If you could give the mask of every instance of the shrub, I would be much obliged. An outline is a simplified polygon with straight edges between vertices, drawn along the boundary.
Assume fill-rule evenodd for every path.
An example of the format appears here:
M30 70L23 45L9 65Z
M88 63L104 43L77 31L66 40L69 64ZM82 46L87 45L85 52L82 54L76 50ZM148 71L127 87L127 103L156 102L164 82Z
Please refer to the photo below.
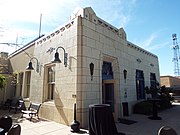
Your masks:
M167 88L164 86L162 86L160 90L160 96L159 97L161 101L160 102L160 109L163 110L161 109L166 109L170 107L171 107L172 104L170 103L174 100L173 97L169 94L172 93L172 89Z
M4 88L6 84L6 80L5 76L1 75L0 76L0 89Z
M161 110L166 109L172 106L171 101L171 97L170 97L167 95L160 95L160 100L161 100L159 104L160 105L159 108Z
M141 102L140 102L136 104L135 103L134 109L134 113L148 115L152 114L152 111L153 107L152 103L151 103L148 101L143 101Z
M152 87L148 88L146 85L145 90L147 94L151 94L152 96L152 98L157 98L161 100L158 104L158 109L163 110L161 109L166 109L170 107L171 107L171 102L173 101L173 97L169 94L172 93L172 89L168 88L165 87L167 86L162 86L158 88L156 87Z

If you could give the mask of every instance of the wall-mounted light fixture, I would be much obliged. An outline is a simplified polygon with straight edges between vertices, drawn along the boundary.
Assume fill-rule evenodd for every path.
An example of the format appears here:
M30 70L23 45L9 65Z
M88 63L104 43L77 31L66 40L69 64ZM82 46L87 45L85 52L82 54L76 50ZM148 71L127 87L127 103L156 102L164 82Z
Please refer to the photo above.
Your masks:
M93 80L93 75L94 69L94 65L95 64L91 63L88 65L90 66L90 70L91 80Z
M39 73L40 71L40 63L39 63L37 58L36 57L32 57L30 60L30 61L26 69L27 70L34 70L33 66L32 65L32 60L35 59L37 63L36 64L36 72Z
M54 60L53 58L52 63L61 63L61 61L59 57L58 49L60 48L63 49L64 53L64 64L66 68L67 66L67 59L68 53L66 53L64 48L60 46L56 49L56 52L54 56Z
M126 82L127 74L127 70L124 69L123 71L124 77L125 82Z

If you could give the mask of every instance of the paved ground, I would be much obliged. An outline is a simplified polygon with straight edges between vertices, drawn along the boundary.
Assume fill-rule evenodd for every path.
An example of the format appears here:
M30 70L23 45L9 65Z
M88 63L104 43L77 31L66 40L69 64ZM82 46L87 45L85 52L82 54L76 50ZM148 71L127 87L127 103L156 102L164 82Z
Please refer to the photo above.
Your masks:
M130 125L120 124L116 124L118 131L121 132L126 133L126 135L157 135L158 133L159 128L162 126L169 126L171 127L180 135L180 104L178 103L173 103L173 107L164 111L161 112L157 115L161 116L162 120L152 120L148 119L148 116L142 115L134 114L129 117L127 117L128 119L137 121L138 122Z
M180 104L175 103L173 108L171 108L166 110L159 113L159 116L163 117L162 118L162 120L152 120L148 119L148 116L135 114L125 118L132 120L137 121L136 123L129 125L118 123L116 123L117 128L119 132L123 132L127 135L157 135L158 131L160 127L166 125L171 127L175 129L178 134L180 134L180 108ZM77 133L74 133L70 132L70 127L54 122L41 119L39 120L34 119L31 121L25 118L20 118L22 114L18 114L10 113L8 111L0 110L0 114L1 116L5 115L9 115L13 118L13 122L15 123L19 123L20 124L22 129L21 134L22 135L75 135L79 134L88 135L88 131L86 130L81 129L81 132Z
M72 133L70 130L71 128L65 125L60 124L55 122L43 119L40 118L39 120L35 118L33 118L30 122L28 116L26 116L23 118L21 118L22 114L20 113L14 114L14 113L13 109L9 114L9 111L7 110L2 110L1 108L0 113L0 117L6 115L10 116L13 120L13 124L17 123L21 125L21 135L74 135L81 134L88 135L88 131L83 129L81 129L79 133Z

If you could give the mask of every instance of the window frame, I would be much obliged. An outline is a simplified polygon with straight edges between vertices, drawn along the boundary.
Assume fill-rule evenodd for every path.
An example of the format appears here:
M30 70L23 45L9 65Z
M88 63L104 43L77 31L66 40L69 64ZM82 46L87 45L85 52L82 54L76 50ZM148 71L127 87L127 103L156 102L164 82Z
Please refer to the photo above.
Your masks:
M45 67L45 71L44 78L45 76L44 84L45 82L44 87L44 101L53 101L54 99L55 84L55 64L50 64L52 65L46 65ZM53 68L53 72L52 70L53 74L53 77L52 75L53 78L52 77L50 81L49 78L49 74L50 76L49 69L52 68Z
M156 74L151 72L150 75L150 87L155 88L157 88L157 85Z
M136 69L136 88L137 100L141 100L145 99L145 88L144 90L145 86L144 74L143 70L140 70Z
M25 98L29 98L30 96L30 92L31 78L31 71L26 71L25 74L25 80L26 78L25 83L25 88L23 94L24 92L23 97Z

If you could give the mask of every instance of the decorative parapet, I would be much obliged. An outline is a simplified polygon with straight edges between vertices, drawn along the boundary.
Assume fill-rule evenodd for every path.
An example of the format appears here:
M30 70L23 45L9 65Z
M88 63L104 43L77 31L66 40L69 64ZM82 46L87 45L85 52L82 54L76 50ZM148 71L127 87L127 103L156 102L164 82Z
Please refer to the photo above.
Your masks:
M119 30L106 22L99 18L97 19L97 23L103 27L108 28L106 29L110 30L116 34L119 35Z
M71 18L71 22L66 24L62 27L54 32L43 37L36 41L36 43L37 45L42 44L42 43L48 41L46 40L50 40L53 37L65 31L65 30L70 28L74 23L74 21L73 21L76 17L80 16L85 18L92 22L102 26L103 27L104 27L111 31L122 38L122 39L126 40L126 34L123 28L118 29L110 24L106 22L98 17L97 17L95 13L91 7L86 7L88 8L80 8L75 12L73 14L70 18Z
M143 49L135 45L130 42L129 43L128 41L127 46L134 49L135 50L150 56L151 56L155 58L159 58L157 56L151 53L150 52Z
M66 24L62 27L54 32L51 33L46 36L43 37L36 41L36 43L37 45L42 44L42 43L47 41L56 36L64 32L65 30L70 28L74 23L73 19L72 21Z
M114 33L123 39L126 40L126 34L123 28L118 29L105 21L100 18L96 16L96 14L92 8L91 7L88 7L84 8L78 8L73 11L73 13L70 18L73 19L78 18L76 17L80 16L92 22L105 28L106 28Z

